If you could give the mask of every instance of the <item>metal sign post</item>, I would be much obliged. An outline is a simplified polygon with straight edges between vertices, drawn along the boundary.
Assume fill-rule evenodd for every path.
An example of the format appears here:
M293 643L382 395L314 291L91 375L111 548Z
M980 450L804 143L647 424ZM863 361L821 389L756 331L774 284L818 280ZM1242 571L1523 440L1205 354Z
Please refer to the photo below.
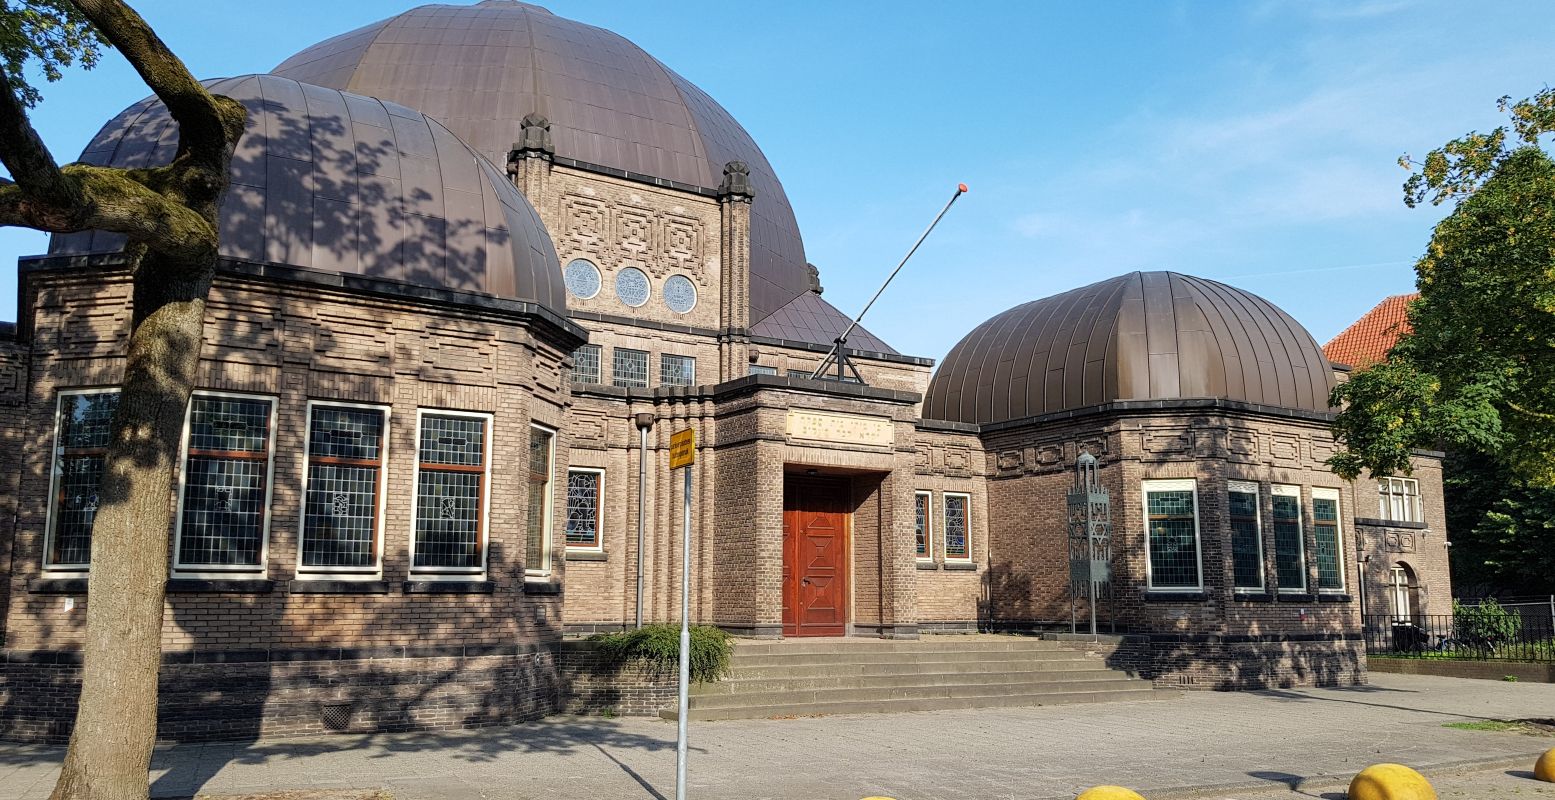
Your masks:
M672 434L670 442L670 469L684 469L683 494L683 513L681 625L679 644L678 724L676 756L676 800L686 800L686 778L690 669L689 607L691 568L691 506L692 472L690 468L695 462L695 431L689 428Z

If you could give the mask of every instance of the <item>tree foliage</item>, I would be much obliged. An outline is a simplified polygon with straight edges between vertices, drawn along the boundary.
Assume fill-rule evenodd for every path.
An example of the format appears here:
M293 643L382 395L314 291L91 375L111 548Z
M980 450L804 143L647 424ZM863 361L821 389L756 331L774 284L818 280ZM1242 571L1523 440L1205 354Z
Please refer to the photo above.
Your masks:
M0 0L0 57L4 75L23 105L30 108L40 99L40 94L27 78L28 67L36 69L50 82L59 80L63 70L78 63L85 68L92 68L98 61L103 40L80 10L65 0Z
M1406 203L1457 201L1453 212L1437 225L1426 252L1416 265L1421 296L1408 310L1412 332L1401 336L1384 363L1357 373L1334 390L1332 402L1342 408L1333 429L1343 449L1328 462L1337 474L1352 480L1364 471L1375 475L1408 474L1413 448L1449 448L1494 456L1515 479L1531 486L1555 486L1555 163L1538 145L1539 136L1555 128L1555 92L1548 90L1515 104L1501 100L1513 123L1486 134L1470 133L1431 152L1404 186Z
M1555 594L1555 488L1529 485L1517 479L1503 464L1486 454L1450 452L1443 467L1448 531L1452 535L1451 566L1456 591L1462 596L1517 595L1543 596Z

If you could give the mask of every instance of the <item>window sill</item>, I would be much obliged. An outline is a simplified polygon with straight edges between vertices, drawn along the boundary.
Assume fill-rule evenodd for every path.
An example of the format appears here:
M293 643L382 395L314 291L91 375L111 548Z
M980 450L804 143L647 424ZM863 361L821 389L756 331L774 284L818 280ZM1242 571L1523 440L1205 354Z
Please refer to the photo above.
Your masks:
M73 578L35 578L28 581L27 587L29 592L35 594L86 594L89 580L85 577L75 577Z
M243 578L219 579L173 578L166 582L166 592L170 594L195 593L258 594L268 594L274 591L275 581L267 579Z
M586 550L570 550L566 552L566 561L595 562L603 562L608 561L608 554L602 551Z
M1144 592L1143 599L1147 602L1202 602L1208 600L1207 594L1201 590L1186 590L1178 591L1166 589L1151 589Z
M553 595L558 596L562 594L563 588L561 583L546 581L525 581L523 590L526 595Z
M1233 593L1233 600L1241 602L1272 602L1274 595L1266 591L1250 590L1238 590Z
M959 571L975 571L977 567L974 561L952 561L948 560L943 563L942 568L946 570Z
M319 578L303 578L289 581L287 590L292 594L385 594L389 592L389 582L381 580L362 581L343 580Z
M402 583L402 589L405 594L493 594L495 586L491 581L477 580L410 580Z
M938 568L938 564L931 560L918 559L916 562L916 568L920 570L935 570Z
M1424 522L1401 521L1376 518L1356 518L1353 523L1358 526L1402 529L1423 530L1427 528L1428 524Z
M1348 603L1352 601L1352 597L1346 593L1320 593L1317 601L1327 603Z
M1282 602L1315 602L1316 598L1313 594L1306 592L1282 592L1277 593L1277 601Z

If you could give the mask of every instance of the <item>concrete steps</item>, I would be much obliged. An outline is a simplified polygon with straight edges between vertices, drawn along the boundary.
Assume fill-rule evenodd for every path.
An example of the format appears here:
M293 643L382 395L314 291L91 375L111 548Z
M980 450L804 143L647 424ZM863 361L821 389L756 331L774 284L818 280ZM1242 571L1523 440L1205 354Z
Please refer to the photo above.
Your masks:
M1164 698L1179 693L1154 690L1150 684L1106 667L1102 660L1060 647L1058 643L1025 637L983 635L931 637L913 642L870 639L790 640L778 642L743 642L736 645L729 677L719 682L694 686L690 700L690 719L709 720L1024 706ZM660 717L676 719L676 709L665 709Z

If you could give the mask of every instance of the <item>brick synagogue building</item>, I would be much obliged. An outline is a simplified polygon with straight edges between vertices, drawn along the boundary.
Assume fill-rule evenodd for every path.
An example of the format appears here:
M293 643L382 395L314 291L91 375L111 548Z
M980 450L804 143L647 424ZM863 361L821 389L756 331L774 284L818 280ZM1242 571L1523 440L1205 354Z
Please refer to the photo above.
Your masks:
M667 457L672 432L695 429L691 615L742 637L924 637L984 632L1066 632L1090 610L1072 595L1067 497L1085 453L1110 501L1110 582L1096 608L1103 630L1124 634L1129 670L1162 686L1229 688L1365 681L1360 613L1444 613L1448 602L1439 454L1420 453L1412 478L1344 483L1329 472L1329 390L1343 375L1300 324L1269 301L1221 283L1166 271L1078 277L1079 289L1018 305L974 327L940 364L901 353L861 328L847 340L859 379L810 378L850 319L826 301L777 173L747 132L709 95L621 36L516 1L487 0L476 5L427 5L307 47L267 73L211 81L250 112L221 217L222 249L177 482L161 673L164 733L212 738L333 728L372 730L469 726L535 718L562 709L571 634L621 629L645 621L678 620L682 499ZM56 235L45 255L21 259L17 323L0 327L0 735L60 739L74 714L97 483L130 320L130 281L114 235ZM148 98L106 122L80 160L126 168L167 163L178 133L162 103Z

